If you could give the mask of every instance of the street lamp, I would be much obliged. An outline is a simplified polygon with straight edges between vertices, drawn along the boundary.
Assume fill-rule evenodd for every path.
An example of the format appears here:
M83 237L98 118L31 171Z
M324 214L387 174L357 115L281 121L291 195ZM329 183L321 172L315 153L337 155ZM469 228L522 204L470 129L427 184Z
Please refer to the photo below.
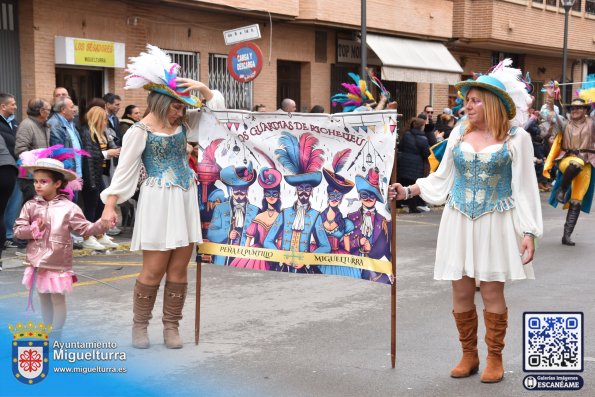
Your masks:
M568 24L569 10L573 7L575 0L560 0L565 10L564 36L563 47L563 61L562 80L562 84L566 84L567 55L567 46L568 28ZM562 92L562 102L566 104L566 87L567 86L563 85Z

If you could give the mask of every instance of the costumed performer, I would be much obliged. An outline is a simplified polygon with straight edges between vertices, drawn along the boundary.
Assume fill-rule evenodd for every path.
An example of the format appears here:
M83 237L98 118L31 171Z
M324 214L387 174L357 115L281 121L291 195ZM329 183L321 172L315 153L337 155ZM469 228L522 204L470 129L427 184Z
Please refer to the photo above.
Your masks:
M390 186L389 198L404 199L420 194L425 201L437 205L446 202L438 232L434 278L438 280L451 280L453 293L453 312L463 351L462 359L451 372L453 378L466 377L478 372L480 362L477 351L477 336L478 318L474 301L477 278L480 282L480 289L484 307L483 315L486 328L485 340L488 350L487 363L480 380L485 383L499 382L503 377L502 353L508 322L508 312L504 294L506 280L533 279L534 239L542 235L542 220L540 199L533 163L533 149L530 135L521 128L510 127L516 112L515 103L501 81L489 75L484 75L475 80L468 80L455 84L466 100L467 120L453 129L443 158L437 171L425 178L418 179L414 185L404 187L397 183Z
M592 168L595 164L595 124L588 114L591 105L581 98L574 98L568 106L570 113L568 123L554 111L554 102L555 92L551 85L545 88L547 93L546 106L541 115L553 125L558 127L553 143L545 163L543 174L546 178L550 178L550 171L555 163L559 170L550 198L549 203L555 207L560 203L564 204L564 209L568 209L561 242L565 245L574 246L575 242L571 240L571 235L574 230L581 211L589 214L592 203L595 181L595 177L592 172Z
M131 245L131 251L143 250L143 266L134 288L132 342L135 348L148 348L150 344L147 329L161 280L165 274L163 309L164 341L167 348L181 348L183 343L178 330L187 291L187 268L195 243L202 242L200 219L195 174L190 168L187 159L187 142L198 142L198 123L201 114L199 110L186 111L186 107L198 108L202 105L198 98L189 93L196 89L207 102L207 106L214 109L225 108L224 99L218 91L210 89L201 82L177 77L179 66L171 62L170 57L157 47L147 44L147 50L130 61L125 89L142 88L150 91L147 100L149 113L139 122L128 129L124 137L118 166L109 187L101 193L101 199L105 204L102 219L112 221L116 219L115 205L126 201L135 193L142 164L146 167L147 179L141 184Z
M44 323L52 326L51 338L60 341L67 314L65 294L72 292L72 286L77 280L73 267L73 247L71 231L86 237L103 233L115 224L105 220L93 222L88 221L80 208L68 196L67 190L80 190L81 184L75 173L66 168L64 162L73 163L74 156L83 152L57 145L49 148L39 149L21 154L22 168L33 174L33 180L36 196L24 204L14 226L14 234L17 238L28 241L26 252L27 264L22 282L29 290L28 308L33 308L33 290L37 290L40 300L42 316Z

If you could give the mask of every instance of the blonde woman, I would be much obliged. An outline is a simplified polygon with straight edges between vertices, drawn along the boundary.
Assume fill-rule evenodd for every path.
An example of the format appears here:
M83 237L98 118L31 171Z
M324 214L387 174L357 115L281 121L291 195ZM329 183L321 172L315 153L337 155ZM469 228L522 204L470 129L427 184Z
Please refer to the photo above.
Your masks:
M534 252L534 239L542 234L543 229L540 198L533 163L533 148L530 135L521 128L511 127L511 120L515 117L516 107L504 84L493 76L485 75L475 80L462 81L455 86L464 95L467 120L452 130L442 162L436 172L405 187L398 183L390 186L389 197L404 200L418 195L431 204L446 203L438 232L434 278L438 280L450 280L452 285L453 313L463 351L462 360L450 371L453 378L466 377L478 372L480 364L477 347L478 318L474 301L476 280L480 280L480 289L484 307L483 316L486 328L485 341L488 349L487 362L480 380L485 383L501 382L504 373L502 355L508 322L508 312L504 294L505 282L509 280L534 279L532 263Z
M103 204L100 199L100 193L105 187L102 175L109 172L109 159L119 156L120 150L113 141L105 132L108 122L107 114L104 108L95 105L86 112L86 122L82 127L80 134L85 150L90 153L90 157L84 157L83 162L83 188L82 192L84 203L84 215L89 221L94 222L101 217L103 209ZM85 237L83 244L84 248L99 250L118 247L107 235Z

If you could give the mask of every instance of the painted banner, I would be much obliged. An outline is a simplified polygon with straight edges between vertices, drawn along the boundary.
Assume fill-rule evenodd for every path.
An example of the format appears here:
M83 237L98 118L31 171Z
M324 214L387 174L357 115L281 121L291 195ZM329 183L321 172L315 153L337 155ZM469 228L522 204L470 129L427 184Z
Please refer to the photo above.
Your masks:
M200 121L198 170L200 208L204 243L199 246L204 261L226 266L285 272L340 275L386 283L394 281L391 263L392 224L387 199L387 190L393 166L396 140L396 111L365 112L336 114L262 113L231 110L215 111L204 109Z

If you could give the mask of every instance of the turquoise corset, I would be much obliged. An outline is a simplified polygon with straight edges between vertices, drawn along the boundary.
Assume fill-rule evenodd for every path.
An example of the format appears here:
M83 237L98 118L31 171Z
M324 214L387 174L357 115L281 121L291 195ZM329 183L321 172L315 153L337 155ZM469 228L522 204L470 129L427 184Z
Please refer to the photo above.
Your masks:
M453 149L453 155L455 170L454 184L447 203L450 207L458 210L468 217L473 220L485 214L496 210L501 212L514 208L514 202L512 196L512 161L506 141L498 151L491 153L474 153L461 151L460 142Z
M156 135L147 131L147 137L146 146L142 154L142 160L148 176L145 182L146 185L156 185L160 187L165 187L178 186L186 191L195 181L194 173L189 166L187 158L185 129L183 128L181 132L171 135L166 136Z

